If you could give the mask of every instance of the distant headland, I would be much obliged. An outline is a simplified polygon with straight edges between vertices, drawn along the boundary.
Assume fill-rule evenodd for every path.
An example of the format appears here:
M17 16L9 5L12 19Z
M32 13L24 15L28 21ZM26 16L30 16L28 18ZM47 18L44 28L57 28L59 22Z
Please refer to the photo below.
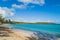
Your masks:
M11 21L10 19L6 19L1 16L0 17L0 24L57 24L53 22L23 22Z
M28 22L14 22L14 24L55 24L57 23L49 22L33 22L35 23L31 22L32 23Z

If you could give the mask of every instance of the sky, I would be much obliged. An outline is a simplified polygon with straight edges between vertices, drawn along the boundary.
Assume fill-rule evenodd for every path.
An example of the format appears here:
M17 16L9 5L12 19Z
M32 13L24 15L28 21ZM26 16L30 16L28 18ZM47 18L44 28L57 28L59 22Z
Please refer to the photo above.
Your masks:
M0 14L7 19L11 19L13 21L28 22L51 22L60 23L60 0L0 0Z

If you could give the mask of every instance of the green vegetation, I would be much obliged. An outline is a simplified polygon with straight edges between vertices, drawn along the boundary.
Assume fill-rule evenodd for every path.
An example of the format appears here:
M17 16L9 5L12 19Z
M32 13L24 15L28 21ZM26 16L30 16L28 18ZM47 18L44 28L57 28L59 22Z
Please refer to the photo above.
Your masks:
M13 24L28 24L25 22L15 22L14 20Z
M5 19L4 17L0 16L0 24L56 24L52 22L37 22L33 23L25 22L20 22L12 21L9 19Z
M14 22L14 24L57 24L53 22L36 22L32 23L28 22Z
M21 22L11 21L10 19L6 19L0 15L0 24L25 24L27 22Z
M55 24L57 23L49 22L37 22L34 24Z
M8 20L4 18L1 16L0 17L0 24L12 24L13 23L9 18Z

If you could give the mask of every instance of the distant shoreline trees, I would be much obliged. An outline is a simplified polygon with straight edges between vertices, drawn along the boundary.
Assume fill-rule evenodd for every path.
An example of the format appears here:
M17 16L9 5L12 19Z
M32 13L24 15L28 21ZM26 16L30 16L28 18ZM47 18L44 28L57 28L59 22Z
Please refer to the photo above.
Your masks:
M0 15L0 24L12 24L13 23L10 19L6 19Z
M25 22L21 22L11 21L10 19L6 19L0 15L0 24L56 24L52 22L37 22L33 23Z

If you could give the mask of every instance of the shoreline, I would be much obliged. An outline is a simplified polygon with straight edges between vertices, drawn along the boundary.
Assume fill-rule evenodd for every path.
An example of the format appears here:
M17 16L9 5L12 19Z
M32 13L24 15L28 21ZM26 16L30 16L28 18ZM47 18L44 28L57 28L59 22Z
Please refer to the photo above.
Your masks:
M51 40L60 40L60 37L56 37L56 35L49 34L47 33L35 32L28 31L24 30L12 30L17 33L15 34L20 34L21 33L20 37L21 36L24 36L26 38L27 37L28 37L32 38L30 37L35 38L35 40L42 38L41 40L45 39L46 40L50 39ZM27 39L28 39L29 38L27 38Z
M1 40L5 38L5 39L14 40L14 39L18 40L22 39L20 40L26 40L27 38L27 40L31 39L35 39L36 40L38 39L41 40L39 39L44 40L42 39L47 40L49 40L47 39L52 40L60 40L60 38L59 38L54 35L52 35L50 34L37 31L33 32L34 31L30 31L18 29L11 29L12 33L7 33L11 36L10 37L6 37L2 38L0 37ZM2 26L6 27L3 25L2 25ZM0 26L1 26L1 25L0 24ZM17 38L16 39L16 37L17 37Z

